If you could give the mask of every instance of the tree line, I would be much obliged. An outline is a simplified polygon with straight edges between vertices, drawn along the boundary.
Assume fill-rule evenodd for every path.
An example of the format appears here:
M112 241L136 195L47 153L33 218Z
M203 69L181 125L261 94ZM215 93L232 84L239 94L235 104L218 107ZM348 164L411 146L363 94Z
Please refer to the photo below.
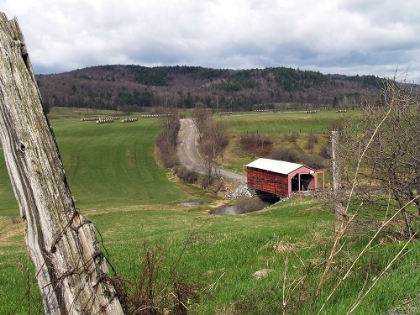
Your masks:
M213 110L228 111L248 111L263 107L267 108L279 103L287 103L290 109L307 109L319 107L334 107L347 108L352 107L364 100L372 100L379 92L383 79L373 76L362 76L326 75L319 72L282 67L242 70L216 69L183 66L163 67L148 67L133 65L108 65L87 68L59 74L43 75L36 76L45 107L77 107L101 109L121 110L127 112L148 110L152 107L183 108L194 108L196 103L202 103Z

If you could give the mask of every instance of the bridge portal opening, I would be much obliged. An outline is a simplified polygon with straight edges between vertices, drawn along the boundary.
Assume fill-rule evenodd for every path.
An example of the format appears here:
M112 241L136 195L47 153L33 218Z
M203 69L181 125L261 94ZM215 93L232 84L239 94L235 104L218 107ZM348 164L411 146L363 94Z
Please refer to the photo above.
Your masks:
M309 174L296 174L291 180L292 192L297 192L306 191L310 189L315 187L314 184L315 179L313 175Z

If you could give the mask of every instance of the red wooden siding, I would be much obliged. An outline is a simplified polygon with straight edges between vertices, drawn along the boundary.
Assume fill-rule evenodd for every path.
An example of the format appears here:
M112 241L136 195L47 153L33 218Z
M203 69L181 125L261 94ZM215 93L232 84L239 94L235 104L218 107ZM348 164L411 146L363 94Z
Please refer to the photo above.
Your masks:
M287 197L289 194L289 183L287 175L277 173L264 170L248 167L247 170L247 181L248 187L271 193L283 197Z

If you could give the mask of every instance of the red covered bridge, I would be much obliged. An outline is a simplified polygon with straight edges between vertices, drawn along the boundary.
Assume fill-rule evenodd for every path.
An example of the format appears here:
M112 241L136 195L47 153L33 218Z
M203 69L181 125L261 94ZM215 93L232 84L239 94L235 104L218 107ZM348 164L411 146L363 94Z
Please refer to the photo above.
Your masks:
M273 194L282 197L287 197L296 192L300 192L318 188L318 172L306 166L299 164L283 161L261 158L247 165L247 181L248 187L254 189Z

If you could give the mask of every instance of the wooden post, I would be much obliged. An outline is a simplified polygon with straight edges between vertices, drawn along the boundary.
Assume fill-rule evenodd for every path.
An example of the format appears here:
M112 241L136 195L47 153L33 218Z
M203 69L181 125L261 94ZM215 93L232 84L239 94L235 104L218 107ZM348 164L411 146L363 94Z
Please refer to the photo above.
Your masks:
M341 194L342 189L341 188L341 173L339 152L339 135L338 131L332 131L331 141L332 143L332 160L333 182L333 195L335 211L335 232L340 233L343 229L345 220L345 216L344 209L342 205Z
M301 182L300 173L298 173L298 192L300 195L301 191Z
M109 276L106 259L101 252L96 238L94 226L75 207L66 179L62 163L56 142L47 118L43 111L41 98L21 31L16 19L9 21L4 13L0 12L0 137L2 142L7 168L19 206L21 217L27 220L26 241L30 257L34 263L46 314L124 314Z

